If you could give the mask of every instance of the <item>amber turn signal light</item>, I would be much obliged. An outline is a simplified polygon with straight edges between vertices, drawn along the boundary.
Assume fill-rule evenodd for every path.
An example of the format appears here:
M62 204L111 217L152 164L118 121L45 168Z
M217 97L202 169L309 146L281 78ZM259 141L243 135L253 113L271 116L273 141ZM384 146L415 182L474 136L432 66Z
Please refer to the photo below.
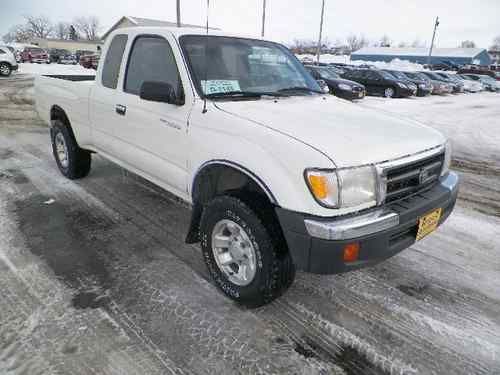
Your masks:
M313 175L309 175L308 177L310 186L312 191L314 195L317 199L324 199L328 196L327 180L325 176Z
M355 243L351 243L344 246L343 254L343 258L344 262L353 262L358 260L359 256L359 252L360 246L358 242L353 242Z

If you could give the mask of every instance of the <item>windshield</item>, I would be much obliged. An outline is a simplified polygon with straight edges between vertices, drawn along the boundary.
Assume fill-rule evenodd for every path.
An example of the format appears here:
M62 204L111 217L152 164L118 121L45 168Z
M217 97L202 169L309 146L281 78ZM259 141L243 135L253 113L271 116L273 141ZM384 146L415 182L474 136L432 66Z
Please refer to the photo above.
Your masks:
M338 74L330 69L331 68L321 67L315 67L317 68L312 68L319 72L322 78L327 79L336 79L340 78Z
M430 72L424 72L426 73L422 73L433 79L438 80L444 80L443 77L440 76L434 73Z
M407 72L406 74L410 77L417 79L419 79L423 80L427 82L430 81L430 78L424 74L423 73L415 72Z
M180 38L181 47L188 63L190 71L198 92L202 96L222 96L236 93L267 94L283 92L287 94L308 95L312 92L321 92L320 88L316 82L306 71L302 64L285 48L278 44L266 41L231 37L188 35Z
M403 72L397 71L391 71L390 73L394 76L400 79L404 80L408 78Z
M493 78L489 76L483 75L484 76L480 76L480 80L482 80L488 82L495 82L497 81Z
M386 71L380 71L380 72L383 77L387 79L394 80L396 77L392 74Z
M26 50L32 53L44 53L44 50L43 50L39 48L29 48Z

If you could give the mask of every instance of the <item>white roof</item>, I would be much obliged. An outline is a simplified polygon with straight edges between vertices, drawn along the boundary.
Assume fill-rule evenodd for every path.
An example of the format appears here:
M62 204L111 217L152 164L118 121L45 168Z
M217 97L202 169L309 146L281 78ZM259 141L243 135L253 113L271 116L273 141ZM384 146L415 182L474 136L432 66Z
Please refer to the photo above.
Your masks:
M118 33L122 33L130 31L136 33L147 33L170 32L174 37L178 38L184 35L207 35L206 29L186 27L128 27L124 28L121 28L113 31L113 34ZM255 39L260 39L260 37L253 35L245 35L226 32L218 30L209 29L208 36L220 36L237 37Z
M365 47L352 53L352 55L360 55L401 56L428 56L429 52L429 48L404 48L382 47ZM458 57L473 58L485 50L484 49L478 48L434 48L432 54L433 57Z

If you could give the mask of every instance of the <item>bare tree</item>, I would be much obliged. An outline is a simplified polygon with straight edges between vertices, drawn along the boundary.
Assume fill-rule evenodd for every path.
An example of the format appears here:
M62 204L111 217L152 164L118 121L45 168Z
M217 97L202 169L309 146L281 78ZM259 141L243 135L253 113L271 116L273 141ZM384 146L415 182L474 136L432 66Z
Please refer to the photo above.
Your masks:
M351 34L346 38L346 42L351 52L355 52L356 51L363 47L367 46L369 43L367 39L363 36L357 36L353 34Z
M392 42L390 38L386 35L383 35L380 40L379 42L379 46L382 47L391 47Z
M74 24L76 28L85 39L90 40L98 40L99 38L98 33L100 29L100 23L98 18L94 16L88 17L79 17L75 19Z
M426 47L425 43L422 42L418 39L416 39L412 42L411 47L418 48L422 48Z
M33 37L36 37L45 39L53 32L54 28L51 22L47 17L43 16L36 16L24 16L26 20L26 26L27 30L31 33Z
M70 26L68 23L64 22L58 22L55 26L55 32L54 30L55 36L59 39L70 39Z
M6 43L10 43L14 42L23 43L28 42L31 38L32 40L33 35L30 30L26 27L26 25L19 24L11 27L8 32L4 35L3 34L2 40Z
M500 51L500 35L496 37L495 37L493 41L493 45L489 48L492 50L496 51Z
M461 48L476 48L476 43L474 41L470 40L465 40L461 42L460 45Z
M78 40L79 38L79 37L78 33L76 29L73 25L69 25L69 39L72 40Z

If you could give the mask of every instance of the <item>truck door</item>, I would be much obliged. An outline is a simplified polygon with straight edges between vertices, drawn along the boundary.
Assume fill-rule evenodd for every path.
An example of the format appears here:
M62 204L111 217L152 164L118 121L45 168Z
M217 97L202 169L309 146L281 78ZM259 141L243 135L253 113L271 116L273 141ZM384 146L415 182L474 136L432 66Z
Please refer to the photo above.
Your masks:
M91 123L92 141L98 151L105 153L109 156L115 157L118 150L114 135L114 124L117 120L121 120L116 115L116 95L118 84L120 71L125 49L128 41L128 36L124 34L119 34L114 36L105 54L105 58L100 73L96 76L96 80L90 96L89 110Z
M181 78L172 45L166 37L158 35L137 35L131 44L122 86L117 90L116 98L116 115L120 120L114 122L114 134L119 144L119 158L151 179L180 196L186 196L187 160L188 153L187 146L187 124L192 104L187 100L182 104L177 105L140 99L140 92L142 84L146 81L168 83L174 88L178 97L183 97L188 86Z

